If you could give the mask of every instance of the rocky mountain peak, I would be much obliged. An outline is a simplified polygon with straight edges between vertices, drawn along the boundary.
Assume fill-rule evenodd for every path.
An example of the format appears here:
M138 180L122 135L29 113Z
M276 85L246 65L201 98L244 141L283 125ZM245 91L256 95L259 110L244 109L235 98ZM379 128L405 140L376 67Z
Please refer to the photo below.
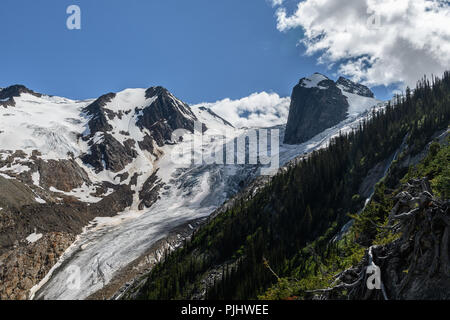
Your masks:
M152 103L151 104L153 111L154 112L158 110L154 110L156 106L162 106L166 107L168 112L172 112L175 114L166 113L167 118L173 118L174 114L175 117L180 116L186 117L190 119L195 119L195 116L188 105L175 97L170 91L165 88L160 86L151 87L146 90L145 95L147 99L151 99Z
M160 95L164 96L168 96L172 94L165 88L161 86L155 86L148 88L146 91L146 98L151 98L155 96L160 96Z
M299 81L298 85L294 87L291 99L291 103L284 141L288 144L299 144L308 140L324 130L336 125L345 119L350 113L361 112L373 105L377 104L372 91L367 87L363 85L355 83L348 79L341 77L335 82L324 75L315 72L314 74ZM357 99L352 95L356 95L365 98Z
M94 167L97 173L105 169L117 172L122 170L138 156L139 152L145 150L157 157L159 153L157 149L172 139L172 133L178 129L185 129L193 133L196 117L188 105L178 99L166 89L160 86L144 89L128 89L121 92L105 94L83 109L86 115L90 118L88 123L89 129L82 138L89 143L90 151L81 158L84 162Z
M42 95L31 90L24 86L25 85L16 84L0 90L0 100L4 100L9 99L15 97L19 97L22 93L26 93L31 94L38 97L42 96Z
M373 98L374 98L374 93L367 87L361 84L356 83L350 80L343 77L339 77L338 81L335 83L344 91L350 93L355 94L366 97Z
M26 93L33 95L37 97L41 97L42 95L33 91L22 85L16 84L18 85L13 85L6 88L1 88L0 91L0 106L6 107L11 106L15 106L14 96L15 97L20 97L21 94Z
M299 144L308 140L325 129L333 126L345 119L349 105L347 98L343 95L341 90L337 87L336 83L325 76L315 72L311 77L301 79L298 85L294 87L292 95L289 115L285 135L284 142L288 144Z
M330 83L331 82L335 83L334 82L324 75L320 73L317 72L311 75L311 76L300 79L300 80L298 85L305 88L319 88L324 89L329 87Z
M104 131L102 132L112 131L112 126L108 122L107 113L108 115L108 110L105 110L104 107L115 98L116 94L114 93L110 93L103 95L82 110L89 116L91 116L91 120L88 123L91 135L96 133L94 132Z
M178 99L166 89L160 86L152 87L146 90L146 98L152 101L149 107L144 108L141 115L136 123L140 128L149 130L158 146L162 146L166 140L170 140L173 132L178 129L185 129L191 132L194 130L194 123L196 117L188 105Z

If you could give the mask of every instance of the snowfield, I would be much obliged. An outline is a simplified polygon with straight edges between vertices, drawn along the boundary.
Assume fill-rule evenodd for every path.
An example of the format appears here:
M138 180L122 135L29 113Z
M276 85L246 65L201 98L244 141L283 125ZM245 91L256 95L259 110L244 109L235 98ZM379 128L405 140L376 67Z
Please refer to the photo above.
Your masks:
M66 98L52 97L47 96L37 97L27 93L23 93L20 97L15 97L16 106L8 108L0 107L0 126L2 133L0 136L0 148L4 150L21 150L29 154L34 150L40 150L44 159L68 159L68 152L72 152L76 156L87 150L87 145L77 138L77 134L83 132L87 126L88 119L82 116L81 110L86 106L93 101L74 101Z

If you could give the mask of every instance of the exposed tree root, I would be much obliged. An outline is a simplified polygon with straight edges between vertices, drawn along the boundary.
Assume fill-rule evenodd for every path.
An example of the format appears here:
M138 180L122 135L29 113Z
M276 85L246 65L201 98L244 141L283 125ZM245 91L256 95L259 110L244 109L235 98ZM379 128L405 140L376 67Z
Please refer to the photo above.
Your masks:
M443 282L441 296L447 297L450 272L449 249L450 228L449 201L442 201L433 196L429 182L425 179L409 181L404 187L405 191L400 192L395 198L397 201L390 214L388 226L379 226L372 221L377 228L391 230L396 233L402 234L400 238L384 246L371 246L367 251L365 256L358 266L349 268L335 276L333 283L330 288L307 291L315 295L319 299L334 299L338 298L359 299L397 299L412 298L427 294L427 290L434 291L433 284L437 287ZM381 271L381 276L379 280L380 290L369 290L367 280L370 275L367 271L376 269ZM420 285L426 286L421 292Z

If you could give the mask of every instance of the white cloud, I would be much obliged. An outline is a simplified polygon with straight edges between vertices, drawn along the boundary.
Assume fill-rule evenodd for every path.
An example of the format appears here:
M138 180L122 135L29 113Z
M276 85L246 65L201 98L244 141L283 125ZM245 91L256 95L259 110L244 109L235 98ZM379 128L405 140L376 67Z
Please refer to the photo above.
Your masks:
M305 36L301 41L306 47L306 54L320 53L319 62L337 67L339 73L347 75L356 81L361 81L368 85L387 85L400 82L404 85L414 86L417 80L425 74L441 75L450 65L450 5L448 1L438 0L306 0L299 3L295 12L289 15L284 7L277 9L278 30L283 31L301 26L305 32Z
M286 123L289 111L290 98L281 98L277 93L270 93L263 92L259 93L255 93L247 97L237 100L226 99L212 103L203 103L196 106L204 106L209 108L214 112L237 127L269 127Z
M284 1L285 0L270 0L272 4L273 7L282 5Z

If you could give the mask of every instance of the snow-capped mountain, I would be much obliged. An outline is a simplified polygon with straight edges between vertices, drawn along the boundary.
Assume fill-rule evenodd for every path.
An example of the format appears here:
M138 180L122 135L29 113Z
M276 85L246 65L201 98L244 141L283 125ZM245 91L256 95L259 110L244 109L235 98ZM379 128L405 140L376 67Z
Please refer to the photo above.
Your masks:
M294 87L292 95L289 116L286 129L285 142L291 144L297 144L305 142L319 133L328 128L332 127L349 118L356 116L369 109L373 106L381 102L375 99L373 94L370 89L362 85L341 77L335 82L322 74L316 73L308 77L304 78L299 81L298 85Z
M144 255L158 242L183 225L193 228L194 222L207 217L261 173L259 164L225 164L207 160L224 146L251 135L253 129L237 127L213 111L209 104L190 107L163 88L131 89L104 95L96 99L78 101L36 93L22 86L14 86L0 90L0 213L0 260L6 267L0 270L1 285L0 294L2 298L26 298L28 293L39 299L84 299L116 281L120 272ZM297 145L283 144L285 125L275 126L271 130L279 130L279 145L277 149L268 138L271 160L278 159L280 167L298 156L326 145L332 136L357 126L361 119L371 115L367 110L380 102L370 97L364 97L360 88L339 80L336 89L345 94L348 104L348 113L342 121L319 132L307 141ZM309 88L321 87L333 81L314 76L301 82ZM79 287L68 289L67 277L74 270L79 270ZM37 254L52 256L44 262L35 262L37 257L24 255L21 250L28 247ZM197 148L192 148L199 130L205 137ZM48 248L56 236L60 245L55 253ZM204 162L193 164L189 161L200 153L204 156ZM232 150L234 160L240 148L249 149L246 143ZM21 261L23 268L11 268L17 259ZM174 162L174 153L182 160Z

